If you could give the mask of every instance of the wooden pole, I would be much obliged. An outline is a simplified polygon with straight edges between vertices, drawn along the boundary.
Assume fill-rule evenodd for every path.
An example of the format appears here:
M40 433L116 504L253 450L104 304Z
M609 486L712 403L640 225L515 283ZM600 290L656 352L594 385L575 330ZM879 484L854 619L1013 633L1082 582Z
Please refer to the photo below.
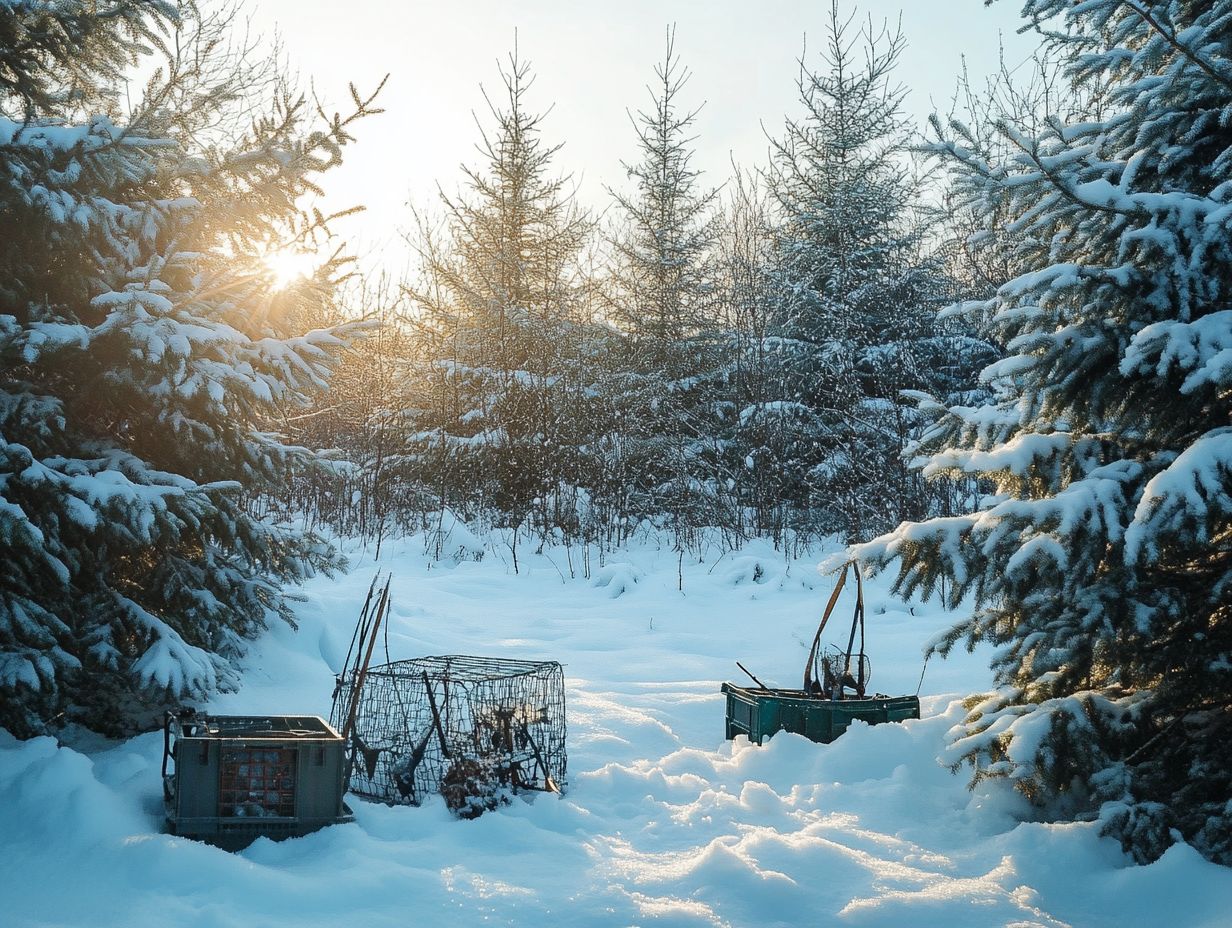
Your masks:
M378 604L372 629L368 639L366 653L362 663L359 667L353 686L352 698L347 720L342 733L343 743L348 745L356 718L362 690L380 626L388 607L390 583L392 579L392 573L387 581Z

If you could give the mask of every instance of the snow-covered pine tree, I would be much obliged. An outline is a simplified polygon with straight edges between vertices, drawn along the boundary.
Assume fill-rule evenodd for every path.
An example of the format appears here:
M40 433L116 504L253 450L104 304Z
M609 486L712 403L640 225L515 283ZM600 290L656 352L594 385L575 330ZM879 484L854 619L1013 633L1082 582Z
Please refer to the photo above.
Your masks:
M526 96L533 82L530 64L514 50L501 74L505 100L488 103L496 132L483 134L480 149L487 163L482 169L466 169L466 193L456 196L441 195L445 216L443 229L423 228L415 244L423 276L411 294L423 353L409 366L407 418L413 432L402 460L409 475L439 492L440 503L468 516L495 515L516 534L530 523L543 531L567 520L582 469L577 448L585 442L584 392L586 279L578 257L592 230L592 221L574 200L568 176L551 176L552 161L561 146L545 145L541 133L542 115L529 110Z
M720 320L721 365L718 374L724 404L718 441L726 478L720 490L730 516L723 524L735 543L752 536L772 538L777 543L787 543L787 528L795 521L788 489L799 484L797 476L784 474L791 462L773 451L784 444L779 433L771 437L762 432L766 421L755 416L737 415L738 410L763 409L774 396L781 374L777 365L779 358L770 335L773 326L775 255L768 196L758 174L737 170L727 185L716 248L716 298Z
M675 27L668 27L663 59L655 67L655 80L649 88L653 107L629 115L637 136L639 160L623 165L635 188L629 193L609 189L618 207L615 233L611 238L612 264L605 295L609 316L624 336L611 344L620 351L614 362L617 376L608 380L605 391L616 409L612 420L632 485L628 494L634 518L669 518L678 541L707 519L715 470L710 440L717 432L707 378L715 366L713 252L717 236L715 189L700 187L701 172L693 166L692 129L699 110L682 109L679 98L690 77L675 51Z
M707 263L717 236L715 217L717 190L698 186L702 172L693 166L692 129L700 109L681 109L679 98L691 75L675 51L675 28L669 27L663 60L654 66L656 80L649 88L653 105L651 111L641 110L629 116L637 135L639 161L622 165L635 186L632 193L608 189L618 206L621 220L612 244L616 259L608 295L613 319L633 337L676 342L707 327L713 319L709 308L712 298Z
M1063 20L1045 34L1073 81L1091 96L1093 114L1075 122L1054 118L1034 135L1005 120L1000 128L1015 154L999 160L963 125L951 123L936 146L969 204L1007 207L1013 262L1028 268L974 311L991 314L1011 353L984 373L999 394L995 405L944 409L923 442L929 474L955 471L995 481L996 491L971 515L906 525L854 553L875 567L899 560L898 588L933 595L944 578L947 605L976 607L937 646L943 653L960 640L993 642L998 690L975 702L949 757L973 764L976 778L1005 776L1054 817L1099 820L1138 860L1152 860L1181 837L1213 860L1232 864L1232 438L1229 428L1232 341L1232 2L1224 0L1027 0L1023 13L1034 25Z
M23 736L74 720L112 732L147 723L161 706L236 684L233 662L244 640L285 609L278 584L334 562L331 551L314 538L252 518L245 504L254 494L274 490L294 470L314 466L312 457L262 428L275 403L298 403L325 386L345 331L290 332L281 312L291 301L327 297L327 292L275 295L259 253L281 234L314 227L293 206L314 175L336 163L348 136L346 121L336 119L309 132L303 101L281 93L254 119L253 85L269 90L273 76L242 66L243 49L227 43L225 22L188 5L132 0L66 3L0 3L0 419L0 724ZM134 107L123 116L115 101L126 70L152 48L165 59ZM228 134L237 119L251 122L246 132Z
M899 458L916 415L898 393L926 384L913 343L932 334L933 316L943 284L922 253L922 230L914 208L923 198L906 156L909 130L902 112L904 89L890 82L905 43L901 33L869 25L853 37L851 21L832 0L821 70L811 71L801 58L798 87L803 116L787 120L782 137L773 139L767 183L777 210L778 301L771 337L783 376L772 396L740 413L743 421L768 440L783 435L784 447L772 451L805 477L789 496L828 522L821 528L860 536L889 527L910 510L910 480Z

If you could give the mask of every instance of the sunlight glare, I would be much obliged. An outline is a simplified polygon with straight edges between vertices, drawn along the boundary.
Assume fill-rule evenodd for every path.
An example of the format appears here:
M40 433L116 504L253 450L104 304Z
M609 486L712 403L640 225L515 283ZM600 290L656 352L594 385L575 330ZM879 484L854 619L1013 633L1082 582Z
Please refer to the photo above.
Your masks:
M305 278L312 276L316 269L316 261L313 255L308 253L286 250L272 252L266 255L263 260L273 279L274 290L281 290Z

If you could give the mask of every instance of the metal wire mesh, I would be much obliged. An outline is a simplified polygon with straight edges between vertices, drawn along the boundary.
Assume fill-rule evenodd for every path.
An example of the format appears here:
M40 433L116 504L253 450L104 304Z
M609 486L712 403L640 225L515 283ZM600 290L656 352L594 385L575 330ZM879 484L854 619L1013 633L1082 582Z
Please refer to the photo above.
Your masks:
M354 726L350 790L357 795L392 804L419 804L429 795L442 792L452 807L458 791L473 790L477 779L483 788L558 790L565 784L567 763L563 671L559 663L452 655L417 658L369 668L364 681ZM356 683L353 676L339 680L330 721L341 729Z

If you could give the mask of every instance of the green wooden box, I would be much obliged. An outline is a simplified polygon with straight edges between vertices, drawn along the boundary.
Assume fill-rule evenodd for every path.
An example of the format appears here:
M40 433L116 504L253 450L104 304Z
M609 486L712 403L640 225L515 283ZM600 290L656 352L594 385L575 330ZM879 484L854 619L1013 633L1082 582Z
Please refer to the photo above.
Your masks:
M853 720L859 719L870 724L920 718L920 704L917 696L877 696L836 700L807 694L801 690L748 688L724 682L722 690L726 697L726 738L730 740L741 734L758 744L778 731L794 732L820 743L829 743L843 733Z

